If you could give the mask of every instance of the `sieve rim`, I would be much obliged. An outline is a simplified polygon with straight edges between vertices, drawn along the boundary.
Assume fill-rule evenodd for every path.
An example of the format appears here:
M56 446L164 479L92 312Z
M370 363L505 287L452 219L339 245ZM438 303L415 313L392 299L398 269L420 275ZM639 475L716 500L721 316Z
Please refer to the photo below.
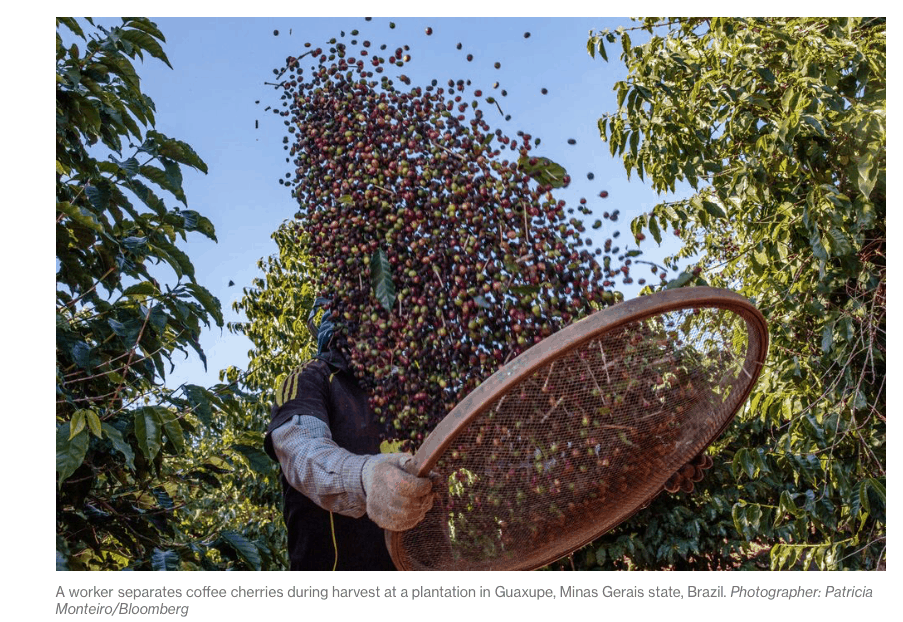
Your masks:
M730 415L714 433L703 439L702 451L723 433L741 406L745 403L763 368L768 347L769 335L764 315L748 300L732 290L702 286L661 291L621 302L596 312L566 327L536 344L502 367L458 403L428 435L412 460L408 470L423 478L427 475L458 436L498 398L506 394L538 369L564 356L588 342L625 325L667 312L691 308L717 308L734 312L746 320L750 333L757 333L758 339L751 340L742 369L746 371L747 380ZM394 563L401 570L406 570L401 533L386 530L386 544ZM620 522L628 519L647 505L662 491L660 487L627 514ZM572 550L584 545L600 535L596 534ZM555 560L548 560L531 568L540 567Z

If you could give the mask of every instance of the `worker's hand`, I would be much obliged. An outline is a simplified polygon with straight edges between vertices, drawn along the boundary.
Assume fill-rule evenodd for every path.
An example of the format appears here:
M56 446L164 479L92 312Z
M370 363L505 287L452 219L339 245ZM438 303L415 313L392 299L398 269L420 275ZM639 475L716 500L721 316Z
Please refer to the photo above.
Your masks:
M688 493L692 492L694 488L694 482L698 482L702 480L704 475L704 471L710 468L713 464L711 457L704 453L700 453L698 456L686 464L668 479L664 486L665 490L670 493L675 493L681 490Z
M405 468L412 458L411 454L401 453L373 455L365 462L361 477L366 496L366 510L369 517L379 526L390 531L404 531L412 528L421 521L433 504L432 482L428 477L421 478L407 472Z

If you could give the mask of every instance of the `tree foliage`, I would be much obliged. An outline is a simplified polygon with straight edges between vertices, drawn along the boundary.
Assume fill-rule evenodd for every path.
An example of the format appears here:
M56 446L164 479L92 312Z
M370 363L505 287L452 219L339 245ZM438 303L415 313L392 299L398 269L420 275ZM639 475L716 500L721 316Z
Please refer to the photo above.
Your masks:
M757 303L769 322L771 346L766 368L742 414L714 449L716 467L699 492L690 497L660 498L646 511L575 557L586 566L660 568L762 567L762 553L770 553L770 568L871 569L881 566L886 546L886 412L885 408L886 322L886 70L885 21L879 18L715 19L646 19L636 27L589 34L588 51L607 59L606 44L620 42L628 79L616 84L618 110L599 119L600 134L627 169L663 193L691 189L686 199L662 202L631 223L638 241L647 230L659 244L670 230L684 243L678 254L665 262L675 270L677 257L693 258L697 264L669 283L667 287L704 284L734 288ZM638 30L648 41L633 45Z
M242 298L233 304L235 311L244 315L246 320L228 324L229 331L246 336L252 343L247 367L244 371L231 367L221 372L221 380L241 389L240 406L223 413L231 429L245 431L225 447L242 451L251 471L245 473L241 481L241 490L246 496L239 507L231 510L230 520L236 525L254 525L257 546L263 558L263 569L275 570L288 568L285 526L281 515L282 495L277 466L262 451L263 433L270 421L270 406L274 403L276 390L291 371L312 357L316 350L316 343L307 329L307 318L314 301L312 266L307 256L302 253L289 223L284 223L272 236L278 247L278 253L257 262L264 276L254 279L251 287L244 289ZM226 491L213 496L228 499L231 495Z
M243 447L259 443L259 438L242 441L241 432L224 429L223 420L238 407L238 390L228 384L209 388L186 384L173 391L162 384L177 352L194 352L206 363L198 338L203 326L224 326L219 301L196 280L192 262L176 243L193 231L216 241L213 223L189 207L182 187L184 166L206 173L208 167L188 144L155 131L155 104L143 91L133 62L149 56L169 65L158 26L144 18L124 18L120 26L106 28L88 19L58 18L56 44L56 245L57 265L56 324L56 371L57 569L98 569L259 568L267 552L235 529L236 521L226 511L204 520L210 490L229 489L238 508L236 474L253 467L260 457ZM161 284L161 263L173 270L175 282Z
M254 280L251 287L244 290L242 299L234 304L234 310L245 315L246 321L229 324L229 329L250 339L254 347L249 353L248 372L242 376L243 385L251 392L259 392L263 403L272 403L276 388L288 371L308 360L315 352L316 344L307 328L307 317L314 303L315 293L313 288L315 267L294 234L295 226L286 221L272 236L278 247L277 254L259 261L258 267L264 275ZM265 429L270 420L268 410L258 422L258 429Z

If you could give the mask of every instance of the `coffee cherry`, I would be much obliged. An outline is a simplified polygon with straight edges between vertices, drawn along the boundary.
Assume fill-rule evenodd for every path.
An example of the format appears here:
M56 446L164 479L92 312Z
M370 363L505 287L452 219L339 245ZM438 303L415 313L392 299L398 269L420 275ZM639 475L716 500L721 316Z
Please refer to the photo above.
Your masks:
M542 179L542 160L534 150L541 141L525 131L512 138L491 127L477 99L468 103L465 93L471 82L465 79L448 80L447 90L432 79L424 89L405 75L385 75L373 81L369 69L413 62L408 45L395 46L383 58L376 53L356 61L336 38L328 55L316 47L288 83L282 97L288 137L283 143L295 168L279 183L289 186L299 207L290 241L321 266L310 285L332 299L329 309L338 322L333 347L346 355L376 414L386 423L385 438L408 439L414 446L461 399L508 360L594 309L615 303L614 273L630 278L609 256L599 265L582 221L565 215L574 212ZM378 297L374 284L378 264L395 291L395 297ZM519 156L504 161L500 154L505 145ZM552 479L542 484L548 491L560 488ZM586 200L579 202L582 214L592 210ZM474 98L484 98L483 89L473 88ZM597 433L587 424L586 440ZM486 145L493 135L498 149Z

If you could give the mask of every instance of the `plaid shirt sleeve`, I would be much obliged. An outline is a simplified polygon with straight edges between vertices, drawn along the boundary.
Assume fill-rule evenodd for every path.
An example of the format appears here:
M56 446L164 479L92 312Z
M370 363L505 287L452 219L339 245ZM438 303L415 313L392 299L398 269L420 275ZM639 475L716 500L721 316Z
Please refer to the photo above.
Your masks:
M273 446L283 472L290 485L305 495L325 510L356 518L363 516L366 512L366 498L361 478L362 469L368 457L354 454L340 447L333 441L328 426L319 418L309 415L295 415L292 419L272 432Z

